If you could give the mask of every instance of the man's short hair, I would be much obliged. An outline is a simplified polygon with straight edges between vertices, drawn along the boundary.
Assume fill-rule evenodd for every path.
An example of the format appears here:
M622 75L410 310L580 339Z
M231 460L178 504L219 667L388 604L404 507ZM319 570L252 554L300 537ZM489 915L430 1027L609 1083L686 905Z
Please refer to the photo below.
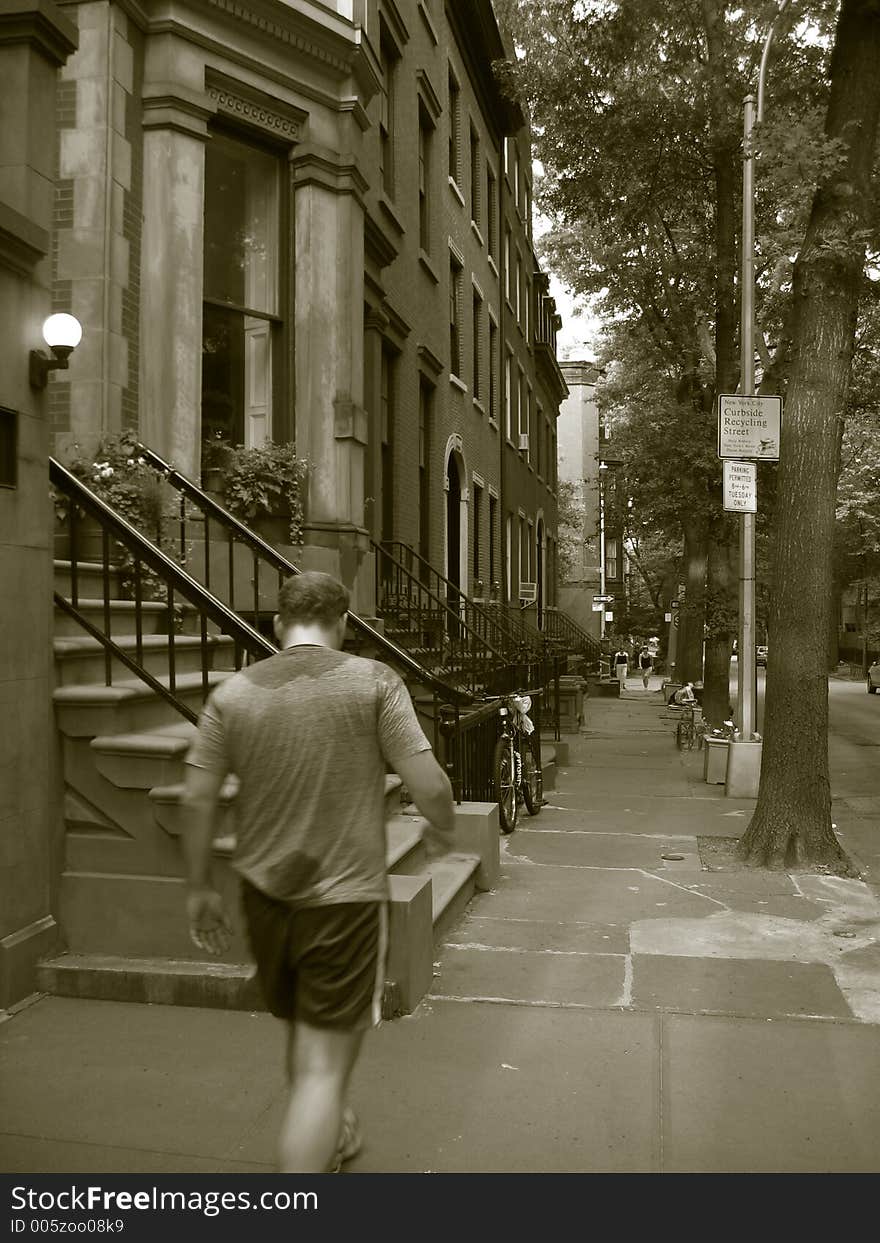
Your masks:
M279 589L278 610L282 626L318 624L327 627L334 625L348 609L350 600L349 593L345 586L328 574L317 571L305 571L287 579Z

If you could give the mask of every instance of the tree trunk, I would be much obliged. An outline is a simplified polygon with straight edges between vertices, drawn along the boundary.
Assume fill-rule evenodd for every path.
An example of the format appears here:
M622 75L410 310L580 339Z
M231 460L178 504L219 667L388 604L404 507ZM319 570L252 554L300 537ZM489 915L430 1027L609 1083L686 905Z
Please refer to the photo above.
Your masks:
M710 726L720 728L730 715L732 705L730 699L730 666L734 621L737 613L738 551L736 544L725 538L726 532L720 529L716 534L710 551L708 569L707 641L704 677L703 714Z
M679 632L677 645L675 674L678 681L699 681L702 677L702 656L705 621L705 594L709 544L705 531L695 524L689 524L684 531L685 577L686 594L679 612Z
M757 865L780 867L804 861L849 866L832 830L827 738L828 712L827 656L830 640L829 590L832 581L835 498L843 414L847 394L864 257L868 197L880 112L880 12L876 0L843 0L836 29L826 134L845 144L846 161L817 192L794 277L793 362L782 432L769 631L769 652L762 774L756 811L739 848L743 857Z

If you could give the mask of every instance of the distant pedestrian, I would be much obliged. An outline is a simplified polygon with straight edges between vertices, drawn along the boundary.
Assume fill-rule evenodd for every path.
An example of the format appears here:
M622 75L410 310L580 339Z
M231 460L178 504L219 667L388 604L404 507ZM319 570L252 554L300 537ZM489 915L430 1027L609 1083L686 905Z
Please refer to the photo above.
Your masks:
M639 656L639 666L643 682L643 686L646 691L649 687L649 679L650 675L653 670L653 656L646 645L641 648Z
M189 817L185 838L189 885L187 908L192 939L199 948L218 955L227 950L231 928L222 898L210 882L210 864L219 792L227 773L236 773L240 784L236 805L237 835L233 866L241 877L244 920L268 1009L288 1024L287 1066L291 1088L280 1136L281 1172L316 1173L335 1171L361 1148L358 1121L345 1102L365 1029L378 1022L384 978L388 912L384 802L386 766L396 772L429 824L424 837L429 856L448 853L453 846L454 808L449 781L434 757L401 678L384 664L342 652L349 599L347 590L328 574L307 572L288 579L281 588L274 630L282 651L225 679L208 697L188 759L184 801Z
M629 656L626 650L621 646L616 652L613 659L613 665L615 673L620 685L621 689L625 688L628 669Z

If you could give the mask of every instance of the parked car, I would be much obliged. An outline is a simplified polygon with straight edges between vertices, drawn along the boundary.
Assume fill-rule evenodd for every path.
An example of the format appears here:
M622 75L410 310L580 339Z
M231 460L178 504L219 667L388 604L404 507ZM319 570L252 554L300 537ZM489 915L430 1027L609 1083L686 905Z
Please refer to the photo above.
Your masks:
M757 645L755 651L756 652L755 656L756 666L767 666L768 645Z
M867 682L867 692L870 694L876 694L880 685L880 661L872 664L868 669Z

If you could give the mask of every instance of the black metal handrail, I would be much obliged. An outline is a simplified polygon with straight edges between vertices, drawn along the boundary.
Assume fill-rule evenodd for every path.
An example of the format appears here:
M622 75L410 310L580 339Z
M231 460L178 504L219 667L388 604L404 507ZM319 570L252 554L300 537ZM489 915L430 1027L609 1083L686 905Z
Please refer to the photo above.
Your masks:
M470 626L467 614L455 607L455 601L434 591L423 582L385 547L374 542L377 610L388 623L395 624L405 643L410 642L423 659L443 669L444 678L464 687L472 695L483 692L497 669L507 663L507 657L493 646L483 626L482 632Z
M197 612L199 631L200 689L204 700L211 689L209 623L234 641L234 669L240 669L246 658L257 660L273 654L278 648L205 588L168 555L150 541L55 459L49 458L50 483L69 500L70 544L70 600L56 591L55 602L104 648L105 685L112 685L114 657L189 720L197 721L197 714L181 696L177 660L181 606L184 602ZM79 526L85 514L97 521L101 534L101 594L97 599L85 600L80 593L82 533ZM167 685L146 669L144 640L145 605L163 605L162 629L168 661ZM114 603L120 595L114 584L121 566L133 587L134 658L115 641L123 636L118 628L114 639ZM122 548L122 562L111 560L111 544ZM162 600L145 599L145 589L157 591ZM86 611L99 612L101 625L89 619Z
M544 625L551 637L561 639L574 651L578 651L591 661L598 661L601 654L601 645L595 637L587 632L569 616L555 606L545 608Z
M525 654L525 650L535 646L533 638L522 624L508 614L506 610L489 603L477 603L457 585L443 575L410 545L402 541L383 541L381 547L387 550L412 573L436 594L447 599L451 607L459 611L472 629L486 636L495 648L504 654L506 659L520 660Z
M441 761L449 777L456 803L464 801L498 801L498 793L495 789L493 763L496 744L500 734L498 708L509 698L507 693L463 713L454 705L442 705L440 711ZM525 691L512 689L508 694L523 693L531 696L532 704L529 714L535 728L531 736L533 752L540 768L542 762L541 751L542 713L549 688Z
M200 559L205 586L215 594L226 596L230 606L237 612L252 615L256 627L267 610L264 604L264 589L279 587L286 577L301 573L301 569L254 532L152 449L140 444L137 451L147 464L157 471L180 496L176 538L180 558L190 555L190 544L203 543ZM381 657L405 677L421 683L438 697L465 703L470 696L422 664L408 651L385 636L356 614L349 611L349 625L359 643L368 644L381 653ZM246 585L249 608L237 608L236 571L243 569L235 553L236 546L242 546L250 555L251 577ZM189 503L198 511L201 531L195 531L187 507ZM212 523L221 529L221 538L212 545L211 535ZM222 560L215 556L218 544L222 551ZM274 603L268 612L275 613Z

